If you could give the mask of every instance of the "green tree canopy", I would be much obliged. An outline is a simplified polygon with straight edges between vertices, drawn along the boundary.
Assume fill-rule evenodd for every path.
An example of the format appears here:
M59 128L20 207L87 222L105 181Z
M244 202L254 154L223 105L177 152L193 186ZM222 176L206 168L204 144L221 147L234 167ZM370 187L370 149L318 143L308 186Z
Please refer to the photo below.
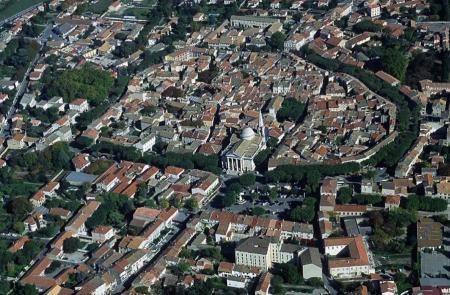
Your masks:
M266 209L265 209L261 207L257 206L252 209L252 214L256 216L261 216L265 214L266 213Z
M79 238L73 237L69 237L71 238L68 238L63 241L63 251L66 253L73 253L77 251L81 246L82 244Z
M256 181L256 176L252 173L246 173L239 177L239 182L242 186L247 187L254 185Z
M110 73L93 67L93 66L88 65L80 69L70 69L58 74L45 85L44 91L47 97L59 96L63 97L66 103L78 98L84 98L94 105L98 105L107 98L110 90L114 83L114 79L112 78Z
M279 32L274 32L276 33L273 33L270 39L270 45L272 48L272 49L280 51L283 50L284 46L284 42L286 38L286 37L283 33Z
M405 55L400 49L394 48L389 48L385 50L385 51L382 57L382 66L384 70L395 77L401 81L405 81L407 67L409 62L407 57Z
M352 199L353 190L349 187L341 187L338 192L336 201L340 204L349 204Z
M283 101L282 106L278 111L276 115L278 121L281 122L288 120L295 122L297 122L303 114L305 110L305 104L304 104L293 98L288 98Z

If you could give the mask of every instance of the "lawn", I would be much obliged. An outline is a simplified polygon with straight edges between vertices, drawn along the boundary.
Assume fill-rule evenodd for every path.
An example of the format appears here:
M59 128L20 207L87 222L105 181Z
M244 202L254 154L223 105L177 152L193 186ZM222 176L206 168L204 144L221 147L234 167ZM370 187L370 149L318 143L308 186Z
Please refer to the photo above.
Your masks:
M4 1L6 2L0 4L0 21L2 21L7 18L12 16L19 12L39 3L44 2L41 0L11 0L7 1Z
M148 15L149 10L145 8L140 8L134 7L136 8L130 8L126 9L123 13L123 16L134 16L138 19L145 19L149 16Z
M95 14L102 14L107 11L108 7L110 6L113 1L114 0L98 0L96 3L88 5L87 11L91 12Z
M5 78L9 78L13 76L15 72L15 68L11 67L12 66L0 65L0 79Z

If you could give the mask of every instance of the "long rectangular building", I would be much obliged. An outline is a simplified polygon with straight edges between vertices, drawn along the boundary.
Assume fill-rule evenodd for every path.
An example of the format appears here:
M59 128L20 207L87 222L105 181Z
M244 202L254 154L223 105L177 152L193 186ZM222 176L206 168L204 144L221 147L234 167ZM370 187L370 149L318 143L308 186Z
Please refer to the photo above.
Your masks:
M242 16L235 15L231 16L231 25L234 27L242 27L246 28L251 27L265 28L270 26L275 23L279 23L280 21L279 19L267 17L249 16Z

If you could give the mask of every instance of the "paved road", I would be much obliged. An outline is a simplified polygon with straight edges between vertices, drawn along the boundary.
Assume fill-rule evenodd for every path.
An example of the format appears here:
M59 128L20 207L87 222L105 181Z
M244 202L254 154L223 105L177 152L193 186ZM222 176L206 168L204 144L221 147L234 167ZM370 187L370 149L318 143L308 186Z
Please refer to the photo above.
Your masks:
M9 136L10 120L18 107L18 103L24 94L27 89L28 81L29 76L31 71L34 67L41 56L43 45L46 40L44 38L42 33L37 40L41 46L39 52L32 61L29 66L18 88L14 97L13 102L5 118L6 119L5 124L1 127L0 132L0 136L5 137ZM50 23L43 32L45 32L52 29Z
M40 53L38 53L31 63L26 72L18 88L14 97L13 102L10 109L5 117L6 120L0 131L1 135L7 137L5 136L9 135L10 121L11 118L17 108L17 104L19 100L23 95L25 92L27 88L28 82L28 78L31 71L34 67L36 63L40 56Z

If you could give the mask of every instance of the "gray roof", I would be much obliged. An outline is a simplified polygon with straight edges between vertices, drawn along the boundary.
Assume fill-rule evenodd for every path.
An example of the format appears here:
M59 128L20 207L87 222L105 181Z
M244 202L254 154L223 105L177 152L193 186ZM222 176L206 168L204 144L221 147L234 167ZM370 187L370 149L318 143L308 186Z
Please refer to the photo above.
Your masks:
M355 236L361 234L359 228L356 218L348 218L344 220L345 229L347 233L348 236Z
M306 265L311 264L315 265L321 268L322 266L320 255L318 248L311 247L304 251L302 252L300 256L300 259L302 266Z
M420 281L420 285L423 286L437 286L446 287L450 287L450 279L444 278L421 278Z
M269 246L271 239L268 237L249 237L242 242L236 247L236 251L243 252L258 254L265 255L267 254L269 250Z
M97 177L97 176L80 172L71 171L67 176L65 180L72 184L73 183L74 184L93 183L93 182Z
M433 253L428 253L424 252L420 254L421 258L421 277L431 277L445 275L450 276L450 272L448 268L450 264L450 259L445 255L441 253L437 252Z
M385 182L381 182L381 185L383 189L395 189L395 187L394 183L389 181L389 182L387 181Z
M281 247L281 248L280 252L293 253L294 253L301 249L302 247L300 245L287 243L283 243Z

